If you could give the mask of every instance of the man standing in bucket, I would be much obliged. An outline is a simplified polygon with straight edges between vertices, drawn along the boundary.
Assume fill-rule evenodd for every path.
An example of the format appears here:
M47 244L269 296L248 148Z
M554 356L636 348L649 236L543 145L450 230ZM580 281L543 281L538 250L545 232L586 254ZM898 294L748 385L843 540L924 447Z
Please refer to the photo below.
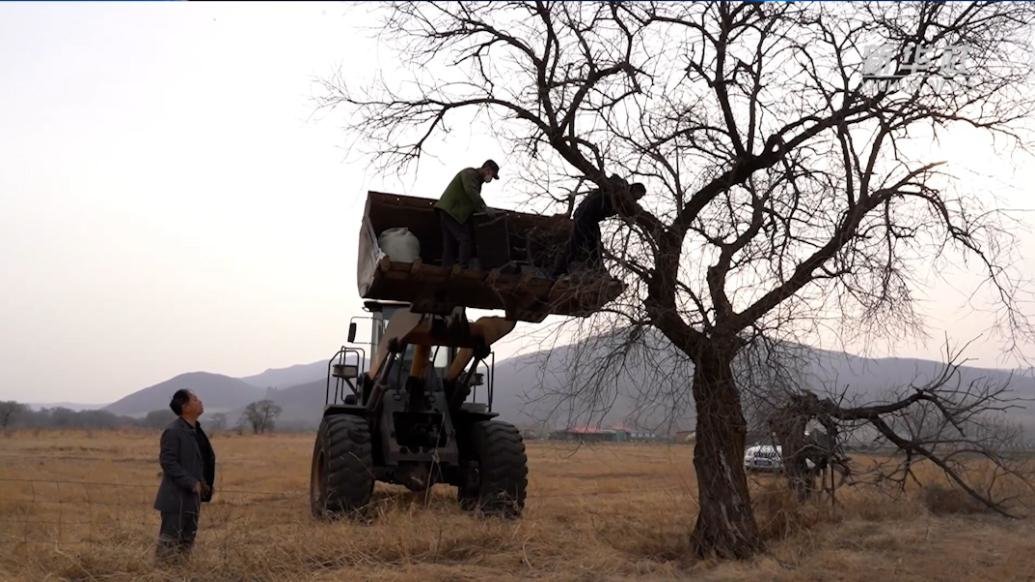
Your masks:
M462 268L468 268L472 255L473 239L471 217L475 212L488 210L481 196L481 189L483 184L499 178L499 165L489 158L478 168L465 168L456 174L445 190L435 206L440 221L443 243L442 266L450 270L458 261Z
M169 406L178 417L162 432L159 459L163 474L154 505L155 509L161 512L161 525L156 554L160 562L189 556L196 536L201 502L208 502L212 498L215 475L215 455L208 438L197 419L204 411L203 402L190 390L181 389L174 392Z

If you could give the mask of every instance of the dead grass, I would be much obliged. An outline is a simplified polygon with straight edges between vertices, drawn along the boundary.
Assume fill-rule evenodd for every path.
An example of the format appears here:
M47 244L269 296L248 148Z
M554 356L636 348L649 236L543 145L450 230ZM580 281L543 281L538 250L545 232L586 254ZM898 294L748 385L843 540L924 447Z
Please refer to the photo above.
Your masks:
M758 520L770 548L764 555L741 563L697 561L688 558L688 533L697 512L688 445L601 445L577 447L554 443L530 443L530 494L525 518L512 522L477 519L457 509L452 488L437 486L429 497L379 484L372 520L318 523L307 516L307 487L312 435L245 436L216 435L213 440L219 459L218 498L203 510L197 550L189 565L175 570L156 569L151 558L158 517L150 507L158 480L157 434L145 432L39 432L0 438L0 479L114 483L118 486L0 481L0 578L18 580L49 578L123 580L296 580L369 579L403 580L560 579L566 580L649 579L773 580L968 579L1035 580L1035 528L1029 520L1007 520L971 511L938 481L897 500L864 490L842 488L837 508L824 501L800 505L791 502L778 479L762 476L751 479Z
M985 507L961 490L937 484L933 484L924 488L921 497L924 504L931 513L937 515L982 513Z

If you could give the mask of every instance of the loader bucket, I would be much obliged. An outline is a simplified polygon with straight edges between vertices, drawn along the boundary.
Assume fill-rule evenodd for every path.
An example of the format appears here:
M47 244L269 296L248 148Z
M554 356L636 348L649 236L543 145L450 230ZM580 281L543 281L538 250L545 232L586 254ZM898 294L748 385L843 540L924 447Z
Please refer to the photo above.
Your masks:
M448 270L441 266L442 244L439 218L433 207L436 200L369 191L360 232L357 276L360 295L365 298L409 302L417 312L446 314L456 307L505 310L507 319L538 322L550 315L586 316L616 298L625 289L622 283L605 272L585 271L555 279L549 275L557 258L564 250L572 228L572 221L562 216L548 216L500 210L497 216L476 215L472 218L478 269ZM411 262L394 261L379 247L378 238L386 229L405 227L420 241L420 259Z

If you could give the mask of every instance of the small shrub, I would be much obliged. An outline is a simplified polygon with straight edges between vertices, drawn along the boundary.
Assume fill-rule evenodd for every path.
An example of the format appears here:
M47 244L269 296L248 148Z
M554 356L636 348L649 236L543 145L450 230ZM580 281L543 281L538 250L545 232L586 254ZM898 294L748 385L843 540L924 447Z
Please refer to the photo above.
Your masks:
M921 491L921 498L924 504L931 513L936 515L957 514L970 514L984 511L984 507L962 490L941 485L928 485Z

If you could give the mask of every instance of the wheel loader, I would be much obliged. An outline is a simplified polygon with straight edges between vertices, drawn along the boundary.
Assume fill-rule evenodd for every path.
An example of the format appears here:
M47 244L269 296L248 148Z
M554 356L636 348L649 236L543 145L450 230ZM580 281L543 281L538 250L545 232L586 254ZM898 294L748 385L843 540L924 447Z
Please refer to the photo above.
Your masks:
M433 199L369 191L360 229L357 285L368 314L351 318L346 342L329 361L324 411L313 451L310 494L312 514L323 519L358 512L369 504L376 481L402 485L414 491L426 491L437 483L455 486L460 507L486 515L519 518L526 500L527 462L521 432L492 411L495 386L493 344L511 332L518 321L540 322L549 314L581 316L597 310L620 293L624 286L606 273L594 271L554 279L547 275L573 228L569 218L491 209L489 214L475 214L473 226L477 266L447 269L441 265L442 243ZM379 235L388 229L406 228L420 243L419 257L389 257L379 243ZM504 312L468 321L467 308ZM369 337L357 338L360 322L369 322Z

